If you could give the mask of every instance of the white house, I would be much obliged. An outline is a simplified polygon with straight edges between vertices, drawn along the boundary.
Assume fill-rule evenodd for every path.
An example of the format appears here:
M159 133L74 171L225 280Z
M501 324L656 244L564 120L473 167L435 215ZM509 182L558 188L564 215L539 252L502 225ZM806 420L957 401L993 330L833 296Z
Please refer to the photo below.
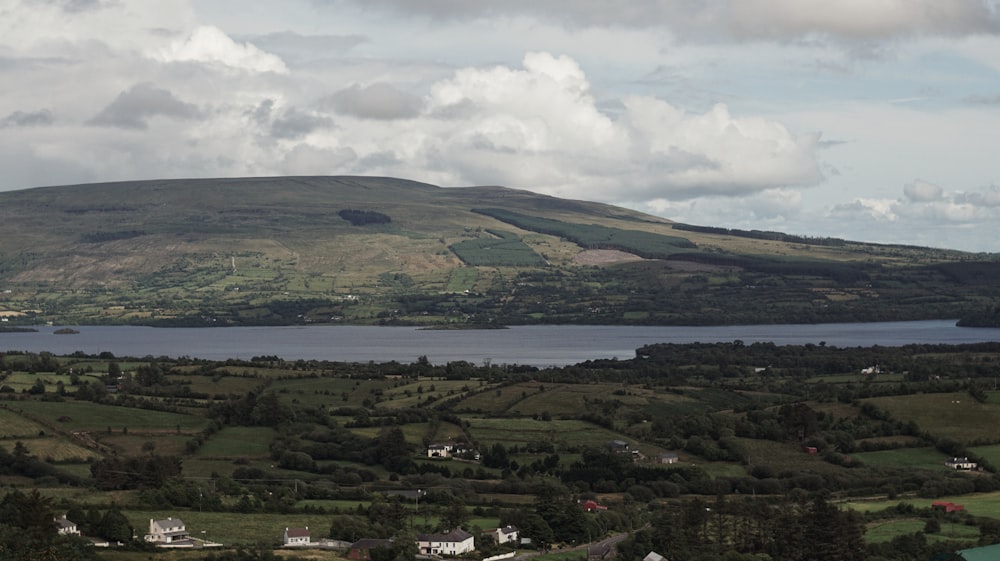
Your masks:
M150 518L149 532L145 537L145 541L161 545L178 545L184 542L189 542L190 536L186 529L185 525L181 519L175 519L168 517L167 519L155 520Z
M58 526L58 534L63 535L80 535L80 532L76 523L68 520L65 514L55 520Z
M956 470L975 470L979 465L975 462L969 461L967 457L953 457L948 459L945 463L946 466Z
M491 535L497 544L502 544L510 542L518 543L519 535L519 530L514 526L508 525L503 527L491 529L487 533Z
M435 443L427 446L427 457L436 458L450 458L454 447L451 443Z
M417 539L418 549L419 553L430 555L458 555L475 550L474 537L469 533L460 528L456 528L444 534L418 534Z
M283 536L283 545L288 546L301 546L310 544L310 533L308 527L300 528L290 528L286 527Z

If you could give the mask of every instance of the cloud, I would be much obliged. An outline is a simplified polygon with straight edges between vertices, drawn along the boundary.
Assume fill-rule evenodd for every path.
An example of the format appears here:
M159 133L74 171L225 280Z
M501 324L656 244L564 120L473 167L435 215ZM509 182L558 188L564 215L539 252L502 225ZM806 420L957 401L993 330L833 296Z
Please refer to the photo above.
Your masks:
M846 203L835 205L828 212L826 218L834 218L842 229L829 235L851 239L859 239L853 232L872 231L868 225L874 220L880 224L880 229L868 240L924 245L935 247L954 247L954 240L966 236L976 228L984 224L992 224L1000 219L1000 188L992 186L980 192L948 191L941 187L920 180L904 185L904 197L899 199L858 198ZM980 246L997 246L996 239L982 239Z
M501 66L483 69L465 68L433 86L424 111L440 124L449 122L440 115L460 114L463 120L438 133L445 137L440 149L453 169L459 170L465 182L525 185L554 195L571 193L603 200L636 200L659 197L687 198L708 195L740 195L783 186L816 184L822 177L815 157L818 135L794 135L779 123L758 117L733 117L725 105L719 104L703 114L691 114L651 96L630 96L624 99L621 111L612 117L599 111L585 74L572 58L544 53L530 53L524 57L522 70ZM609 192L608 183L617 185Z
M158 50L151 54L154 59L165 62L197 62L211 64L220 64L226 67L254 72L272 72L287 75L288 69L283 61L275 55L265 52L250 43L239 44L215 26L199 26L183 40L173 42L167 47Z
M954 200L959 203L967 204L978 207L993 209L1000 208L1000 188L994 185L989 188L985 191L980 193L975 192L969 193L957 193Z
M904 194L909 201L918 202L924 202L941 200L943 195L943 189L939 186L919 179L904 186Z
M961 35L987 33L997 33L1000 28L1000 21L988 0L843 0L832 2L828 0L733 0L728 3L726 16L730 27L737 36L753 38L775 38L784 39L812 34L819 34L842 38L864 40L919 35Z
M340 113L368 119L381 119L386 120L412 118L419 114L421 106L421 101L418 97L402 91L386 83L380 82L363 87L357 85L338 91L320 102L321 106L328 107Z
M198 117L200 113L197 106L179 100L168 90L156 88L149 84L138 84L119 94L116 99L90 120L88 124L135 129L147 129L149 117L160 116L182 119L192 119Z
M71 13L77 13L90 11L106 7L106 3L101 0L42 0L39 2L36 0L36 3L42 3L65 11Z
M289 31L259 35L252 35L247 37L247 42L265 51L280 55L283 59L299 62L311 61L344 55L357 46L365 43L370 40L362 35L304 35Z
M278 111L274 110L275 102L271 99L266 99L248 113L258 124L268 129L272 138L289 140L300 139L317 130L333 126L333 121L329 117L304 111L293 107Z
M998 32L1000 25L996 8L990 0L840 0L834 3L827 0L632 0L624 3L617 0L508 0L504 2L472 2L465 0L434 0L419 2L403 0L325 0L325 4L340 5L353 2L369 10L374 9L444 21L457 21L501 17L514 18L524 16L555 22L572 27L664 28L688 40L752 39L775 39L784 40L819 35L862 41L921 35L961 35Z
M54 121L54 117L51 111L47 109L26 112L21 110L15 111L0 119L0 129L11 127L42 126L51 125Z
M835 218L844 218L856 220L863 217L869 220L895 222L898 218L896 211L898 204L897 200L889 199L858 198L848 203L844 203L836 205L830 210L829 216Z

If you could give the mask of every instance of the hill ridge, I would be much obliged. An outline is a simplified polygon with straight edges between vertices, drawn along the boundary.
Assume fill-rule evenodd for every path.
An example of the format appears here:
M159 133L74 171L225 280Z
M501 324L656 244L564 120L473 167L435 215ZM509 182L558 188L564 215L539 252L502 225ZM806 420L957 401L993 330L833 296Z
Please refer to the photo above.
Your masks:
M998 288L987 281L998 265L996 257L917 247L887 246L842 240L824 246L796 236L685 225L614 205L548 196L502 186L443 187L406 179L360 176L291 176L279 177L163 179L39 187L0 194L0 279L6 291L0 301L0 314L65 323L232 324L328 322L476 325L543 322L688 324L745 322L756 323L955 318L993 308Z

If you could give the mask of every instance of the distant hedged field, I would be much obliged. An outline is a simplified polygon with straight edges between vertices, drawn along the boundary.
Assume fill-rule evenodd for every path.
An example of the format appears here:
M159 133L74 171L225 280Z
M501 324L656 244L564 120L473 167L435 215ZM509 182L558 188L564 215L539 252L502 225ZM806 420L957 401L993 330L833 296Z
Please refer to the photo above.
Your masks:
M341 363L260 356L247 360L208 361L183 358L7 352L0 355L0 483L9 486L0 499L0 547L6 559L38 559L44 551L66 560L105 556L74 538L57 535L52 520L65 514L89 537L119 542L138 559L175 558L131 537L144 534L150 519L182 518L193 536L231 547L193 559L262 559L278 546L285 527L309 527L314 540L396 539L386 558L413 558L416 534L462 528L476 536L475 559L525 548L541 553L587 545L620 533L628 534L615 547L623 558L641 558L653 550L671 559L799 560L926 559L967 547L1000 542L1000 437L999 344L840 348L823 344L794 346L733 343L652 345L637 350L635 359L591 361L558 369L460 362L440 364L419 356L411 363ZM499 544L489 541L487 529L515 525L531 544Z

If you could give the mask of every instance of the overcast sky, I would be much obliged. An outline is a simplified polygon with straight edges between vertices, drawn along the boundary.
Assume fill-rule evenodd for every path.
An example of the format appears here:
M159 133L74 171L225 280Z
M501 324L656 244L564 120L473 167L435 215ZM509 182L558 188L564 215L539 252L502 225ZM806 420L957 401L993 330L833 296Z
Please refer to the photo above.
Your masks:
M0 190L89 182L156 178L358 174L401 177L445 186L500 185L559 196L613 203L688 223L1000 253L1000 0L0 0Z

